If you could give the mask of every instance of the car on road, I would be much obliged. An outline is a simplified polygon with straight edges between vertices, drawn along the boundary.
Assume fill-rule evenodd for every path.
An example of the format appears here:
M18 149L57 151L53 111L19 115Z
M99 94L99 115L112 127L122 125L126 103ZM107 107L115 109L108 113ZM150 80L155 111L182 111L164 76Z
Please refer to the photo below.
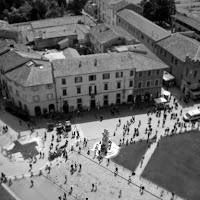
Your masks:
M189 111L186 113L185 114L183 117L183 120L187 122L192 121L198 121L200 118L200 110L199 109L196 109Z

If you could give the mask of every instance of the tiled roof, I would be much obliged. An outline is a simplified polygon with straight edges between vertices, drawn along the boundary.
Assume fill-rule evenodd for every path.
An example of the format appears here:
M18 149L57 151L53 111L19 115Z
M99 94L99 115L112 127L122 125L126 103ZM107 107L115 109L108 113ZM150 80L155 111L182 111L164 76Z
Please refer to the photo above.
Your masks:
M175 33L169 37L158 42L157 44L162 47L173 55L179 59L184 62L187 55L191 58L194 59L198 59L200 58L199 53L200 43L197 41L182 35L178 33Z
M121 37L125 38L130 41L131 40L136 40L133 36L126 31L120 27L115 25L109 26L107 26L103 24L100 24L90 29L90 33L98 40L98 42L102 44L107 42L115 38L117 38Z
M53 83L52 70L51 66L44 65L38 66L33 62L34 63L30 66L29 66L26 64L22 65L22 66L15 69L5 74L6 77L11 80L15 82L24 87L28 87L40 85L51 84Z
M31 24L34 30L35 29L51 27L59 26L64 25L72 24L76 24L79 20L84 21L84 16L67 16L69 17L64 17L58 18L48 19L36 21L32 21Z
M63 50L63 55L67 58L77 57L80 56L80 55L76 49L70 48L65 48L67 49Z
M137 39L125 30L119 26L115 25L110 26L111 29L116 33L118 34L116 35L118 35L125 38L125 39L130 41L131 40L137 40Z
M32 52L18 51L17 53L23 57L26 58L34 59L39 60L44 60L42 59L47 60L49 59L45 59L45 57L40 54L36 52Z
M143 33L154 40L154 41L158 41L169 36L170 34L165 30L147 19L142 16L138 14L133 11L126 9L123 10L117 13L118 16L123 19L131 25L142 32Z
M126 1L124 0L121 1L116 3L117 4L112 4L111 7L115 12L119 11L126 7L126 6L130 4Z
M124 53L108 53L96 54L84 56L77 57L72 59L58 60L53 61L54 75L55 77L72 76L80 74L89 74L101 72L114 71L119 70L134 69L135 67L136 71L139 71L150 70L154 69L169 68L165 64L158 62L155 61L146 57L142 54L126 52Z
M191 27L192 27L197 30L200 31L200 21L197 21L199 20L183 15L177 14L172 16L173 18L178 20L182 22L183 22Z
M29 58L25 58L20 55L16 52L12 50L10 50L10 51L0 56L0 69L3 69L4 72L6 72L15 68L21 65L22 65L30 60Z

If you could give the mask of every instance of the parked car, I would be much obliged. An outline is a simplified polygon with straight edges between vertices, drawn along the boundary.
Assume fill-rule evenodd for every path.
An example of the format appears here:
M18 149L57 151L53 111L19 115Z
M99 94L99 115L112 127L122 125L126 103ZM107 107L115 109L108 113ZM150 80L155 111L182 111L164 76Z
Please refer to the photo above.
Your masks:
M200 110L199 109L195 109L195 110L188 111L183 117L183 120L187 122L192 121L198 121L200 118Z

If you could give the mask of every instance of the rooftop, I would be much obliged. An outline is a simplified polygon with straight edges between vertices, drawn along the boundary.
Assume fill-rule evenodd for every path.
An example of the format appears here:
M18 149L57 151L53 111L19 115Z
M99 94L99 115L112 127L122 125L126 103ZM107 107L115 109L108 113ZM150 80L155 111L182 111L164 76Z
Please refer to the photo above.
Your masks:
M195 29L199 31L200 31L200 18L195 18L189 17L186 15L177 14L172 16L173 18L185 23L186 24Z
M133 11L126 9L125 9L121 11L116 14L121 18L125 20L131 25L142 32L142 33L146 34L150 39L151 37L154 41L158 41L169 36L171 34L164 29L150 21L142 16L138 14Z
M49 66L47 65L39 65L39 66L33 61L31 61L7 73L6 74L5 76L9 79L15 82L24 87L28 87L40 85L51 84L53 83L52 70L52 69L49 62Z
M127 6L128 5L130 4L126 1L124 0L121 1L111 5L113 10L116 12L121 10Z
M169 37L162 40L157 43L158 45L162 47L173 55L179 59L184 62L186 58L186 56L188 56L192 59L196 59L194 60L200 59L200 55L199 51L200 47L200 43L199 42L188 37L182 35L178 33L175 33Z
M16 52L14 50L10 50L10 51L0 56L0 69L1 69L5 72L6 72L15 68L22 65L30 60L29 58L26 58L20 55Z
M63 52L64 56L67 58L77 57L80 56L80 55L76 49L70 48L66 48Z
M66 16L68 17L64 17L58 18L48 19L36 21L32 21L31 24L33 29L38 29L42 28L53 27L65 25L72 24L77 24L79 20L83 21L84 23L84 16Z
M111 40L116 38L121 37L125 38L127 40L136 40L136 38L134 37L126 31L120 27L115 25L109 26L104 25L106 24L100 24L90 29L90 33L102 44L107 42Z
M93 55L82 56L70 59L60 60L56 60L52 62L53 64L54 72L55 77L72 76L80 74L89 74L101 72L104 72L120 70L136 69L136 71L142 71L155 69L168 68L165 64L156 61L146 57L142 54L136 53L127 52L123 53L113 53L91 54Z

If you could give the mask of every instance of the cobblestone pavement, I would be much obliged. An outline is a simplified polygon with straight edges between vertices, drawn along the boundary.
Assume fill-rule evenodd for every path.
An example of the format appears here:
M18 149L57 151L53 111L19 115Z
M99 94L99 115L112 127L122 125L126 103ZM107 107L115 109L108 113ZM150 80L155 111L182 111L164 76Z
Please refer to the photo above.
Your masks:
M72 125L73 130L78 129L82 139L87 136L88 140L88 147L84 150L82 150L81 155L77 155L75 152L69 155L69 161L65 163L62 158L56 159L51 163L53 169L49 175L45 170L44 175L51 179L54 183L59 185L67 191L69 190L70 184L74 186L73 194L78 196L79 199L87 197L90 199L114 199L118 198L119 192L122 189L122 199L131 199L152 200L156 199L171 200L171 193L156 185L140 177L144 169L156 148L157 143L164 134L164 129L167 127L172 128L176 120L170 120L170 116L168 116L164 128L162 126L163 114L159 119L154 114L147 117L147 109L133 110L131 111L127 105L126 109L121 110L119 115L111 117L110 112L102 109L85 113L83 117L76 117L73 126ZM157 140L145 153L142 168L140 163L135 171L136 175L131 177L132 184L128 185L127 180L131 172L119 166L119 176L114 177L113 173L115 169L116 164L112 162L107 166L105 159L99 166L96 159L92 159L93 155L87 156L87 148L91 149L96 141L100 141L102 137L102 132L104 128L110 130L110 139L118 145L123 136L123 125L126 124L127 120L130 120L133 114L135 117L135 123L130 126L130 134L126 136L125 141L133 136L134 128L138 127L139 121L141 121L141 125L139 128L140 135L133 140L137 141L143 139L147 139L147 135L145 134L145 130L148 125L148 118L151 117L152 121L151 123L153 130L151 138L157 133ZM32 135L27 128L27 123L23 121L21 127L18 119L1 110L0 113L0 126L7 124L9 124L9 130L6 135L0 134L0 147L4 148L9 146L13 140L17 138L19 130L21 134L21 142L37 139L43 140L45 128L37 128ZM1 153L0 156L0 171L5 173L8 177L20 177L21 174L30 175L29 168L29 161L10 160ZM37 162L33 166L32 172L44 169L47 164L50 164L47 158L52 135L57 135L55 130L51 132L47 132L47 140L40 147L39 151L45 153L45 158L40 160L38 156ZM179 100L181 95L179 90L172 88L170 90L172 94L178 101L179 106L177 110L174 109L174 112L180 115L180 110L183 109L183 114L194 107L198 107L200 104L191 102L186 104ZM69 172L70 163L75 163L82 164L83 168L82 173L77 173L71 176ZM97 183L99 189L95 192L91 192L91 185L93 182ZM146 187L143 196L139 192L139 187L141 184ZM63 180L64 174L68 174L68 183L64 185ZM45 121L37 121L37 127L44 127ZM68 137L69 143L68 148L77 141ZM104 114L104 120L100 123L99 118L100 114ZM116 129L119 118L121 119L121 126ZM160 120L160 124L159 127L157 126L158 120ZM54 139L54 148L57 142ZM173 103L173 97L170 104L171 106ZM190 125L187 129L188 130L192 129ZM64 140L63 140L60 145L64 145ZM113 136L114 131L117 133ZM74 150L78 150L77 146ZM160 194L163 192L162 198ZM178 196L176 199L180 199Z

